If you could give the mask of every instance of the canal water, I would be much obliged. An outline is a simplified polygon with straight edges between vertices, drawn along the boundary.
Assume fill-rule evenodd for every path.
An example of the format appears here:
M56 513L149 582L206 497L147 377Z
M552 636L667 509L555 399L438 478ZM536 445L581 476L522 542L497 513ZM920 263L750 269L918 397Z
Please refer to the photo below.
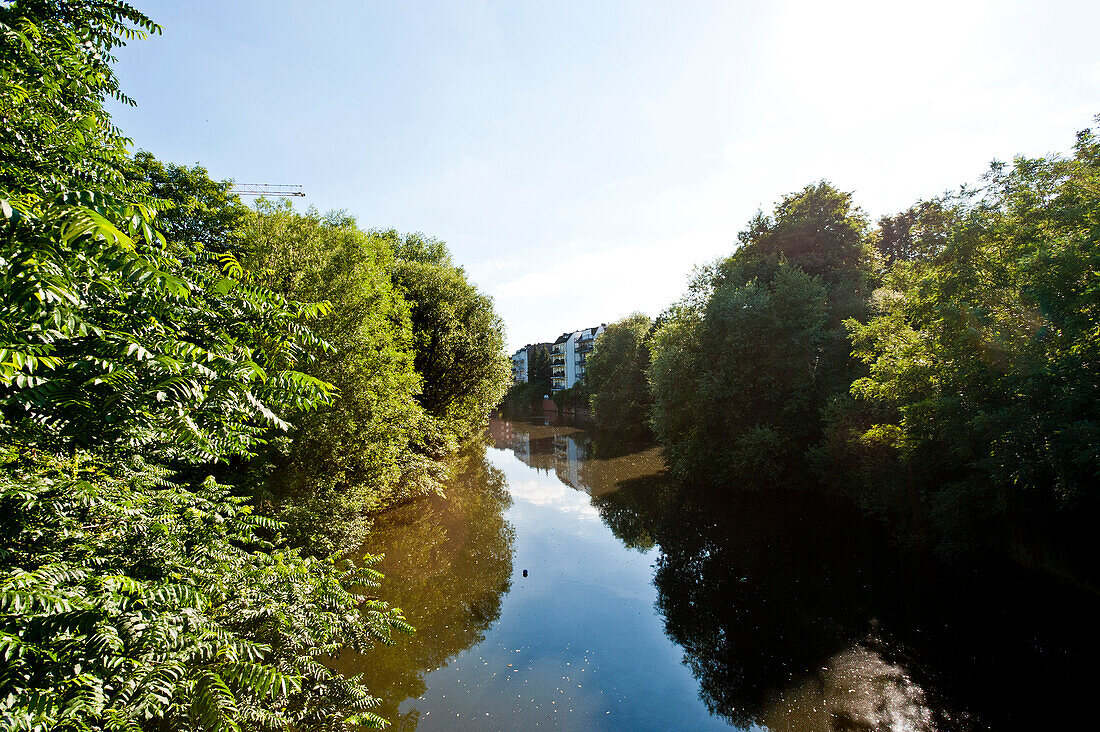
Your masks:
M362 552L383 555L383 598L402 608L419 633L361 656L345 653L336 661L343 672L362 675L395 730L713 730L982 730L1096 728L1091 701L1100 675L1096 596L1003 566L951 567L906 550L843 502L792 486L778 486L766 495L705 492L678 485L666 476L658 449L600 440L577 428L493 419L492 447L468 457L446 494L409 504L382 516Z

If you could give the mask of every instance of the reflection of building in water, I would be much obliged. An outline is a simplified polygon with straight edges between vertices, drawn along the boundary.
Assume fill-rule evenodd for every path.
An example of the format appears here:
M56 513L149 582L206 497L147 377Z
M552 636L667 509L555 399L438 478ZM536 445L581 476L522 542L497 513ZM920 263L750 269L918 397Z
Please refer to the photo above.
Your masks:
M491 419L489 423L489 433L494 443L498 446L508 445L511 441L515 432L513 425L510 421L495 419Z
M499 449L510 449L525 465L531 465L531 453L530 434L524 430L517 430L513 422L499 419L491 419L489 425L489 432L495 446Z
M579 490L585 490L586 486L582 483L580 475L580 463L586 456L585 445L580 444L572 435L554 435L554 443L555 472L559 479L563 482Z
M526 465L531 466L531 454L530 435L525 432L517 432L512 441L510 447L517 458Z
M541 471L552 472L565 484L594 496L617 490L621 484L660 472L664 467L659 448L651 447L636 450L626 449L614 444L603 446L605 454L611 446L611 454L598 457L596 451L599 446L591 434L579 429L526 422L510 422L494 419L489 426L496 448L511 450L522 463Z
M582 478L583 466L591 438L582 431L563 432L561 428L543 425L534 425L494 419L490 421L490 433L496 448L511 450L521 462L536 469L554 472L558 479L574 488L587 492L588 488Z

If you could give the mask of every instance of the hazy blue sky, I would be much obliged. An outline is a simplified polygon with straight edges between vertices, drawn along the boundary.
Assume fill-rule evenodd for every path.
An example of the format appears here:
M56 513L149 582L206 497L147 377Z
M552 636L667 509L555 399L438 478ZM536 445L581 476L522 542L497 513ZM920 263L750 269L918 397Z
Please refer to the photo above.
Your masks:
M137 145L167 161L205 165L214 176L246 182L299 183L308 191L304 205L349 211L365 226L424 232L448 241L456 259L496 301L513 347L641 311L655 314L680 295L691 267L732 250L738 232L758 208L768 209L781 195L824 177L846 190L875 218L979 176L991 159L1066 150L1100 110L1100 2L692 2L477 2L201 2L136 1L166 32L120 51L119 76L138 108L116 109L116 120Z

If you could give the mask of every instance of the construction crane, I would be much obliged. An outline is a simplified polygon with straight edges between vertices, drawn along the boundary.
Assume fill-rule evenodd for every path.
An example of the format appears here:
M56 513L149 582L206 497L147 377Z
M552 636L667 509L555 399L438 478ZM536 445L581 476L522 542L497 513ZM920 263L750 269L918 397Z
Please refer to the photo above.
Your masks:
M305 194L302 190L302 185L277 184L243 183L235 185L230 189L229 193L239 195L243 195L277 197L305 197Z

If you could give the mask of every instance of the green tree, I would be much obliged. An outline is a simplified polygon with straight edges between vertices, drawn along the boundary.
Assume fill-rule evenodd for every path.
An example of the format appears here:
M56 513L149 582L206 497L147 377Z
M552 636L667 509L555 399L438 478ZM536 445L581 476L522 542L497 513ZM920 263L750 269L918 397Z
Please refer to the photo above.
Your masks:
M250 210L237 196L231 193L231 181L216 181L210 178L206 169L198 165L191 167L162 163L150 153L142 151L133 156L133 166L137 177L147 185L147 193L167 204L158 217L158 226L168 239L190 245L201 244L204 249L220 252L241 247L238 239L249 218Z
M394 282L410 306L416 371L422 379L422 390L418 400L437 425L437 443L445 450L454 450L454 445L469 438L483 426L489 411L499 403L509 382L510 364L504 352L503 323L493 309L492 300L469 282L463 270L451 264L444 245L415 235L402 237L394 232L385 232L384 236L392 242L397 259L394 268Z
M550 394L552 382L552 367L548 348L535 346L529 353L528 376L528 383L532 384L540 402L544 396Z
M686 442L673 451L677 470L712 482L757 485L783 477L799 464L799 456L813 441L822 401L821 354L827 333L826 290L820 282L795 267L781 266L769 284L753 280L739 287L728 283L715 290L700 321L677 329L698 340L693 353L685 354L694 369L689 375L677 367L674 373L661 373L653 383L666 387L670 379L690 381L690 391L683 403L663 403L660 414L684 409L691 417L677 421L687 432L679 435L663 424L661 435ZM690 347L688 343L670 343L675 331L669 330L660 347ZM659 368L663 370L674 356L663 352ZM658 393L659 401L677 395L675 386L670 394Z
M876 298L880 313L865 324L850 322L856 355L869 365L869 375L853 383L852 391L877 419L858 432L854 452L864 472L862 498L885 512L915 511L930 517L940 547L948 551L978 544L1006 545L1039 536L1094 545L1089 527L1098 500L1092 489L1100 472L1100 414L1097 410L1100 298L1098 231L1100 227L1100 144L1090 130L1080 134L1072 157L1018 158L1011 167L995 163L979 189L959 199L943 249L930 260L896 264Z
M822 413L832 398L845 392L855 374L842 321L848 317L864 315L872 258L866 244L867 223L847 194L821 182L785 197L771 217L758 214L739 237L742 245L731 257L699 271L683 301L660 318L649 375L654 397L651 423L677 474L713 483L752 486L771 484L804 468L806 453L821 439Z
M338 393L329 404L294 421L293 439L284 456L268 455L276 466L260 491L301 534L299 538L331 548L358 545L364 532L367 513L433 490L445 474L444 466L427 456L431 425L417 398L421 390L421 379L414 369L413 334L408 306L391 279L395 261L388 237L361 231L353 219L343 214L295 213L288 204L260 203L240 234L246 252L243 262L284 296L330 302L333 309L315 322L313 328L332 348L318 349L309 372L335 385Z
M573 411L578 408L587 408L590 402L590 392L587 384L584 380L579 380L571 387L563 389L551 394L551 398L560 412Z
M591 393L590 401L594 419L600 429L616 432L641 432L644 428L651 400L646 374L650 360L648 341L653 328L652 320L643 313L635 313L622 320L610 324L600 336L588 361L586 377Z
M681 476L690 474L694 455L705 443L701 422L697 418L696 381L690 375L694 375L700 359L700 336L701 314L698 308L682 302L669 309L657 319L661 322L650 342L651 360L647 375L653 398L649 426L664 449L666 460L674 473Z
M307 348L319 342L300 321L324 312L326 306L289 301L249 282L230 253L217 260L198 247L168 240L154 229L156 209L134 201L138 184L126 177L125 142L101 106L106 96L122 96L107 61L122 37L138 37L159 27L124 3L71 1L54 3L16 3L0 10L4 43L9 44L2 80L4 101L23 97L32 83L43 92L11 110L13 130L0 166L4 237L0 245L0 407L8 424L29 426L46 438L157 449L167 457L202 460L226 454L248 454L269 425L283 427L287 411L307 409L326 398L329 386L299 370Z
M21 0L0 6L0 131L0 189L6 198L17 193L47 198L71 190L123 191L132 189L132 182L126 175L129 164L127 149L128 141L112 123L102 104L108 97L132 105L132 101L122 93L111 65L114 50L127 41L162 32L158 25L126 3L113 0Z
M0 492L0 721L10 729L247 730L279 728L344 729L382 722L368 711L376 703L362 686L323 669L315 660L346 645L365 646L407 626L398 613L352 593L356 586L372 587L379 577L328 559L308 559L269 543L279 524L259 517L210 479L182 485L169 468L189 467L190 476L218 461L251 455L292 416L325 403L332 386L300 370L324 344L304 321L328 313L327 305L291 301L252 281L227 245L215 257L200 244L170 240L156 230L155 207L125 155L125 142L102 107L106 96L122 97L109 65L111 48L158 27L124 2L62 0L7 3L0 10L4 55L0 94L5 129L0 148L0 423L5 441Z
M929 201L923 201L894 216L886 216L879 219L874 245L888 267L898 261L925 260L930 259L940 253L944 248L952 221L952 203L946 199L934 199Z
M279 526L252 513L247 504L210 479L188 491L166 482L166 470L130 460L106 460L83 452L66 461L7 449L0 474L0 533L5 539L0 565L0 724L7 729L261 730L299 728L338 730L384 724L372 710L380 703L354 678L348 680L314 661L343 647L365 650L388 639L391 630L411 631L400 612L351 592L349 587L375 589L381 576L368 566L378 558L363 556L364 569L349 563L304 559L294 550L273 547L264 537Z
M741 255L755 258L782 257L812 276L820 276L831 285L861 276L869 253L866 245L867 223L861 212L853 206L850 194L839 191L829 183L822 181L783 197L771 217L759 212L738 237L743 247Z

